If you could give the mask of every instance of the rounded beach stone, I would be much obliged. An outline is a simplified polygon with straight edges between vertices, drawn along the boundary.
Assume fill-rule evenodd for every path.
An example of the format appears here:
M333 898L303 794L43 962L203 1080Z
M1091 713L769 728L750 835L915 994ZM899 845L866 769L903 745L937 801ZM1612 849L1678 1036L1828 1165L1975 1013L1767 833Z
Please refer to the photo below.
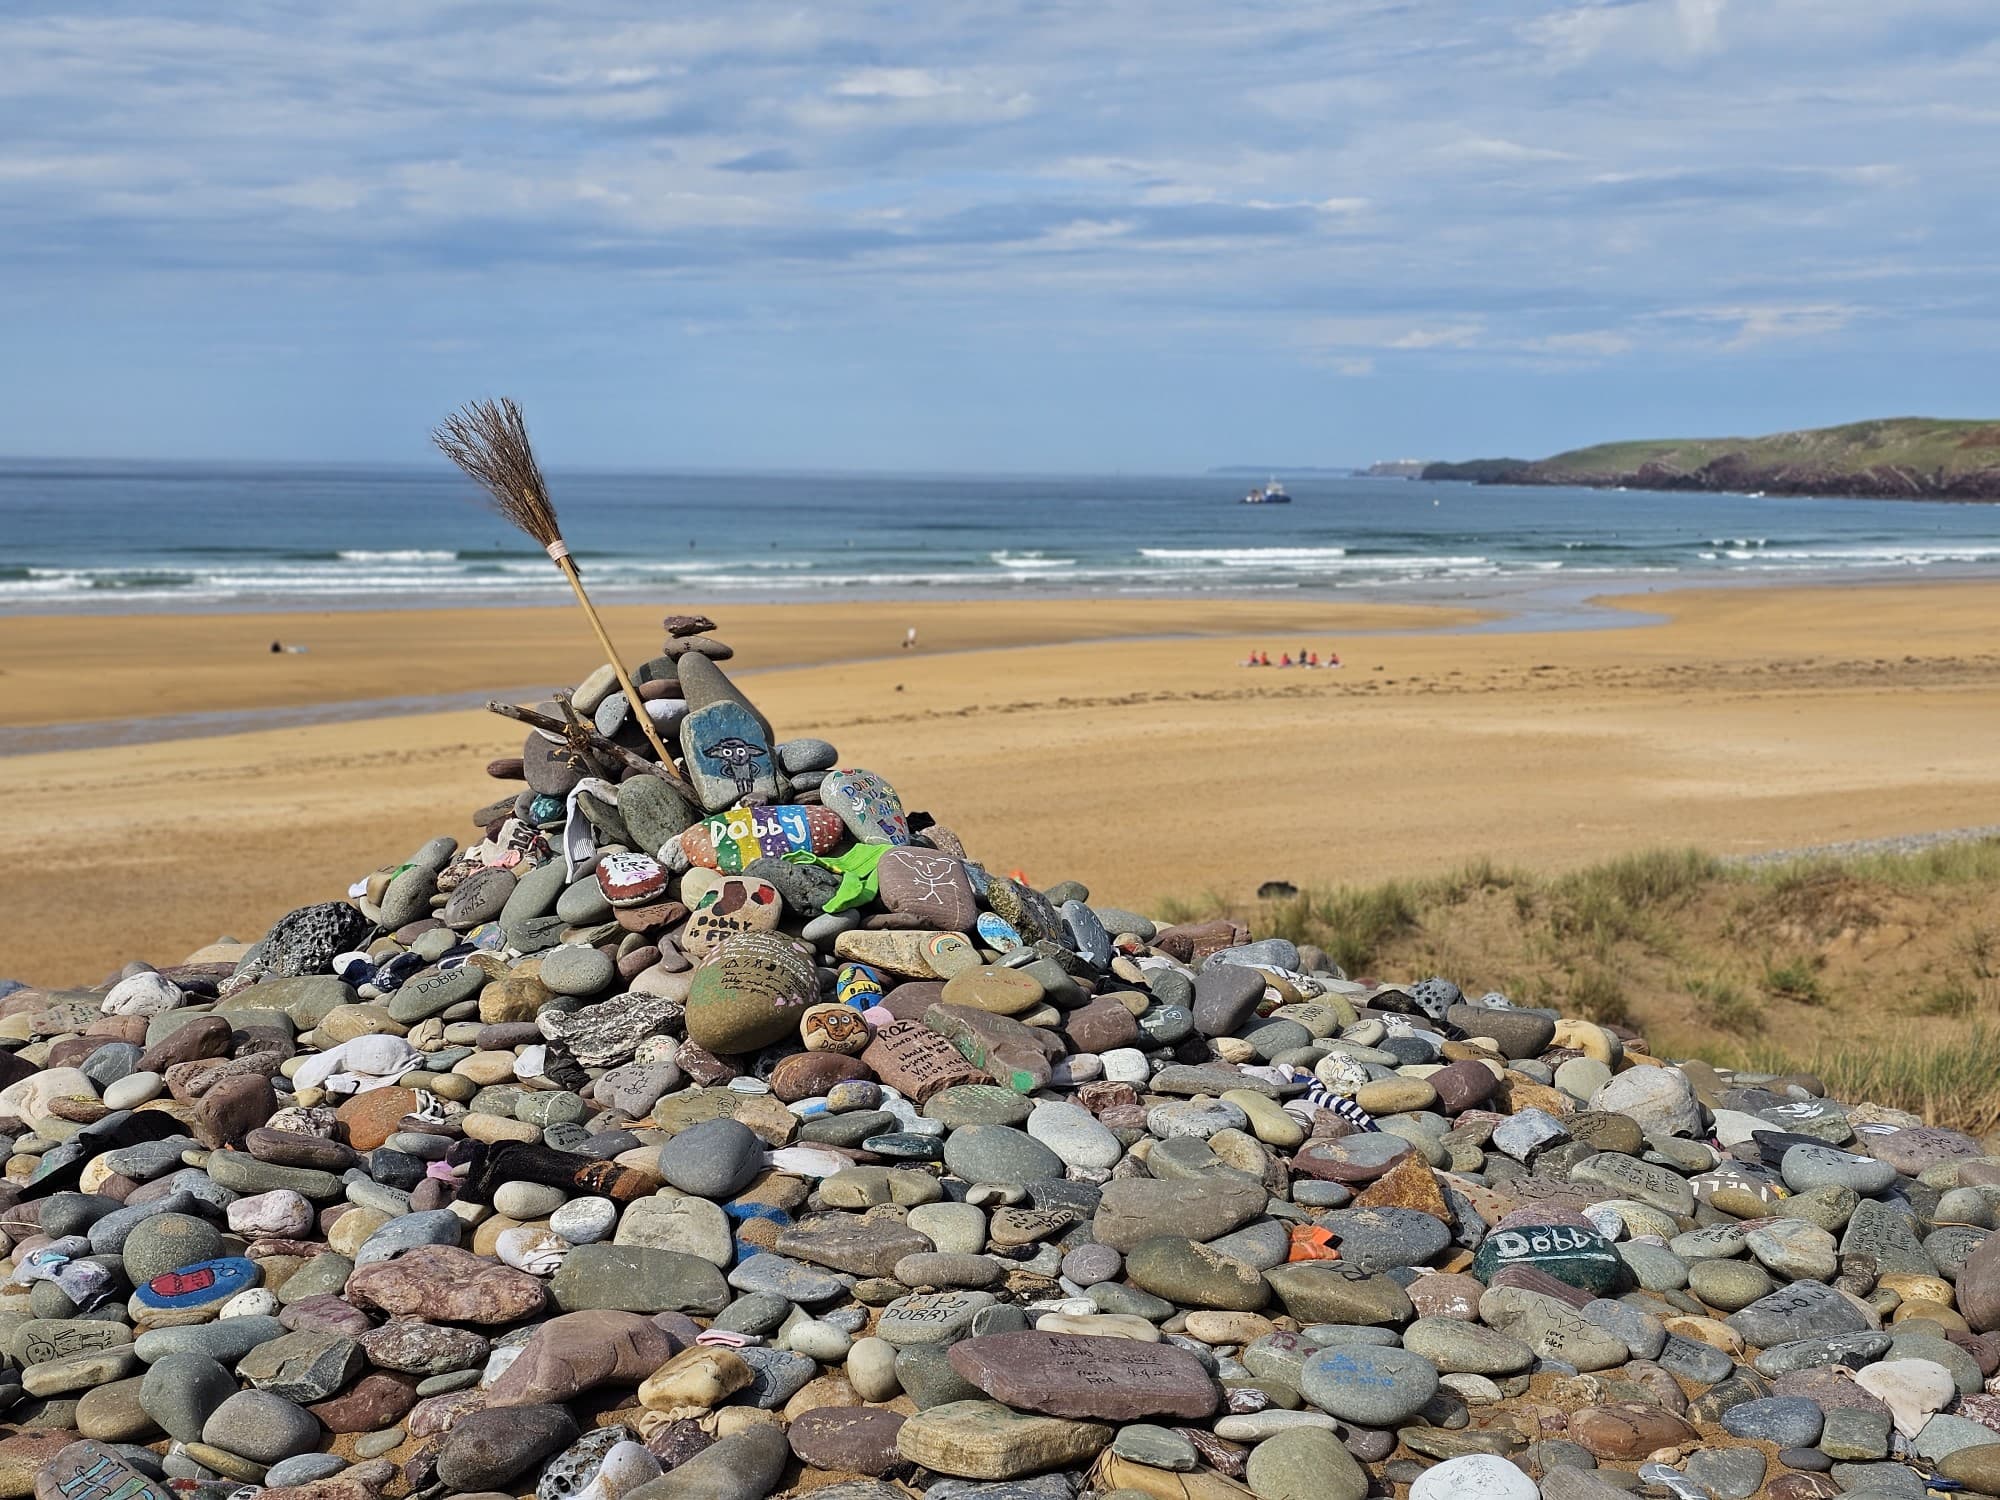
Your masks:
M1321 1349L1307 1358L1299 1374L1299 1389L1309 1401L1335 1418L1368 1427L1395 1427L1423 1408L1438 1391L1439 1368L1420 1355L1404 1349L1350 1344Z
M1521 1469L1505 1458L1494 1454L1469 1454L1447 1459L1424 1471L1410 1487L1410 1500L1539 1500L1539 1491L1534 1481Z

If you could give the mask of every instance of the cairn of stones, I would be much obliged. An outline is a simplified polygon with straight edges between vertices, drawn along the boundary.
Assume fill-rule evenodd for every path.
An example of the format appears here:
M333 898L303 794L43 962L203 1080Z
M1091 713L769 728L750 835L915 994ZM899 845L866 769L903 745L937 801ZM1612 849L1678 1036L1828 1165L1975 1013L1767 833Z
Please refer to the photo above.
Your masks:
M93 990L16 989L0 1001L0 1224L13 1272L0 1298L0 1500L373 1500L470 1494L564 1500L1074 1500L1081 1496L1183 1500L1614 1500L1634 1493L1677 1500L1922 1500L1927 1487L1999 1494L2000 1162L1977 1140L1890 1109L1831 1100L1815 1077L1750 1075L1653 1057L1637 1035L1428 979L1392 985L1344 975L1324 954L1217 919L1169 925L984 866L945 825L819 738L782 738L720 667L732 654L702 618L676 617L629 703L607 668L534 710L521 755L489 766L505 795L339 899L289 912L254 944L218 943L169 968L134 964ZM650 760L638 713L682 752L673 767Z

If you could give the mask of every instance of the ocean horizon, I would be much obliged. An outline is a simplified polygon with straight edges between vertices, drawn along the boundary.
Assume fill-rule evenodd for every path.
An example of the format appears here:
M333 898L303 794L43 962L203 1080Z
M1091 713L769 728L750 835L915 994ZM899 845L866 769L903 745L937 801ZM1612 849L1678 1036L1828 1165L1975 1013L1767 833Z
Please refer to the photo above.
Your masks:
M903 598L1261 596L1470 599L1689 583L2000 574L2000 508L1994 505L1471 485L1305 472L1288 480L1291 505L1242 506L1243 474L1079 475L551 470L549 476L566 534L596 598L606 602L667 600L689 604ZM0 614L390 608L560 603L568 589L540 552L491 512L467 482L446 466L2 460L0 476Z

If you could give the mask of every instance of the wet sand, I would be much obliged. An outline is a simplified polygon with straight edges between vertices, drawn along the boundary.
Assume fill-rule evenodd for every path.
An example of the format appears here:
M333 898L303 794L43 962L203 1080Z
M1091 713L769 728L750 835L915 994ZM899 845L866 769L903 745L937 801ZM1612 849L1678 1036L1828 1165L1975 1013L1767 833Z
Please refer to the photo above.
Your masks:
M1666 621L1622 630L1452 634L1467 612L1230 602L868 604L727 610L721 620L759 703L784 735L822 734L959 832L977 858L1044 883L1077 877L1100 898L1145 908L1164 896L1245 895L1264 879L1330 884L1441 870L1479 855L1548 870L1650 846L1696 844L1727 855L1994 822L2000 785L2000 583L1667 592L1618 602ZM0 876L0 975L52 983L96 980L129 956L167 963L223 933L249 939L290 906L338 895L350 881L440 832L474 836L468 813L496 795L483 763L519 749L519 729L476 710L6 757L13 856ZM320 615L0 619L0 724L75 723L106 707L131 715L274 706L575 680L593 664L582 621L555 610ZM1342 671L1244 670L1249 649L1280 650L1301 640L1341 650ZM657 611L619 611L613 628L634 659L657 639ZM311 643L307 656L268 656L272 635ZM906 624L919 624L919 652L894 649Z

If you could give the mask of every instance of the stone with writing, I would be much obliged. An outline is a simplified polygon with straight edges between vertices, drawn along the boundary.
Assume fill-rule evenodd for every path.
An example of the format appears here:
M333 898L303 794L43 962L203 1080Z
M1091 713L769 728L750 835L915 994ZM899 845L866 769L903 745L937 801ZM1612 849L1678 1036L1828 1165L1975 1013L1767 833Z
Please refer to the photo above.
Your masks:
M949 1041L919 1022L898 1020L880 1028L861 1058L883 1084L894 1088L920 1105L945 1088L987 1081L984 1072L965 1058Z
M800 1020L800 1034L807 1051L838 1053L858 1057L869 1045L872 1037L860 1012L848 1005L830 1002L808 1006Z
M130 1465L114 1448L87 1439L64 1446L34 1479L35 1500L168 1500L169 1491Z
M965 1006L938 1004L926 1008L921 1024L947 1039L959 1053L994 1082L1021 1094L1030 1094L1049 1083L1054 1063L1063 1056L1062 1042L1054 1034L1005 1016Z
M1473 1259L1471 1274L1488 1283L1503 1266L1530 1265L1559 1281L1604 1297L1613 1296L1628 1279L1625 1264L1610 1242L1595 1230L1562 1224L1511 1227L1489 1233Z
M599 890L613 908L629 908L641 906L662 897L669 884L669 872L655 859L648 854L612 852L601 856L595 875Z
M786 805L729 808L684 830L679 837L680 846L692 865L728 873L742 873L758 858L781 858L793 852L832 853L848 834L840 816L826 806Z
M795 1034L804 1009L818 999L817 979L809 953L795 940L779 933L750 931L730 936L706 956L694 975L686 1004L685 1023L689 1040L717 1055L751 1052Z
M901 919L896 925L966 933L973 931L981 912L962 860L935 851L907 845L885 852L877 866L878 898L888 914Z
M900 797L886 779L869 770L857 768L828 772L819 788L822 803L833 809L859 844L906 845L910 842L910 830Z
M1159 1418L1202 1420L1214 1413L1219 1393L1217 1383L1193 1354L1169 1344L1026 1330L969 1339L951 1345L948 1356L953 1369L970 1383L1012 1408L1058 1416L1123 1422Z
M783 902L776 888L766 881L750 876L726 875L697 899L678 944L690 957L703 958L729 938L747 932L773 932L783 914Z

